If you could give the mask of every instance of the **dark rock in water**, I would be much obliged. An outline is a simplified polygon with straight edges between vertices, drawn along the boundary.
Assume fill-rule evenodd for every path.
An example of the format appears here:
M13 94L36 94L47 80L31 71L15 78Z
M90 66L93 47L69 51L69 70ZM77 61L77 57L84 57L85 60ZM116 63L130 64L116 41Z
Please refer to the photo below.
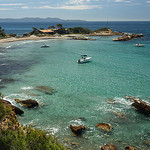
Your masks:
M0 86L0 89L5 88L5 86Z
M101 149L102 150L117 150L116 146L115 145L111 143L110 145L107 144L102 146Z
M29 100L24 100L14 99L15 101L19 103L23 106L29 108L33 108L39 106L38 102L34 100L28 99Z
M13 111L14 111L16 115L21 115L25 112L23 111L19 108L13 105L11 106Z
M56 92L56 90L50 87L46 86L38 86L37 85L36 90L43 92L43 93L51 95L52 94Z
M70 127L73 133L77 136L82 134L82 131L86 129L84 126L76 126L70 125Z
M106 132L110 132L113 128L114 127L110 124L106 123L100 123L95 126L97 127L101 130Z
M23 111L19 108L13 105L8 101L6 100L0 99L0 103L1 102L6 105L10 107L11 109L12 107L12 111L14 111L16 115L21 115L25 112Z
M149 146L150 146L150 141L144 141L143 143Z
M142 113L146 115L150 115L150 104L144 101L140 100L134 100L134 102L132 104L133 108L140 113Z
M2 79L0 83L10 83L16 81L14 79L10 78L4 78L6 79Z
M131 146L127 146L126 145L125 150L135 150L135 148Z

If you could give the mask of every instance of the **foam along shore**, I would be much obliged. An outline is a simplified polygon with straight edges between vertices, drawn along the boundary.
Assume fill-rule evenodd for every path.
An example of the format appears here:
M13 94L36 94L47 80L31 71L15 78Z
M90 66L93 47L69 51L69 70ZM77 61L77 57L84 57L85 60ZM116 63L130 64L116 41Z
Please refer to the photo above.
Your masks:
M0 44L3 43L14 42L18 41L33 40L49 39L68 39L72 38L64 35L58 36L46 36L38 37L34 35L32 35L28 37L14 37L8 38L0 39Z

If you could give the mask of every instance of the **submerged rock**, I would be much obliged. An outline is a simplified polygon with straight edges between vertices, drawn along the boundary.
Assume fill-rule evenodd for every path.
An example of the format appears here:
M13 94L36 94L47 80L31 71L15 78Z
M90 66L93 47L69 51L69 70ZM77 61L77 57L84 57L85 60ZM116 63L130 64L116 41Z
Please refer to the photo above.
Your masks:
M29 99L27 100L14 99L15 101L19 103L23 106L29 108L33 108L39 106L38 102L34 100Z
M113 128L114 127L110 124L106 123L100 123L95 126L97 127L101 130L106 132L110 132Z
M126 119L126 116L122 113L113 111L112 113L116 115L117 116L122 119Z
M135 148L131 146L127 146L126 145L125 150L135 150Z
M150 141L144 141L143 143L149 146L150 146Z
M82 134L82 131L86 129L85 126L76 126L70 125L70 127L73 133L77 136Z
M44 93L47 94L51 95L52 94L56 92L56 90L50 87L46 86L36 86L36 88L35 89Z
M150 115L150 104L144 101L140 100L134 100L134 102L132 104L133 108L140 113L142 113L146 115Z
M14 79L10 78L5 78L3 79L2 79L0 83L10 83L16 81Z
M25 112L23 111L19 108L13 105L8 101L6 100L0 99L0 103L1 102L6 105L10 107L11 109L12 107L12 111L14 111L16 115L21 115Z
M112 143L109 145L107 144L102 146L101 149L102 150L117 150L117 147L113 144Z

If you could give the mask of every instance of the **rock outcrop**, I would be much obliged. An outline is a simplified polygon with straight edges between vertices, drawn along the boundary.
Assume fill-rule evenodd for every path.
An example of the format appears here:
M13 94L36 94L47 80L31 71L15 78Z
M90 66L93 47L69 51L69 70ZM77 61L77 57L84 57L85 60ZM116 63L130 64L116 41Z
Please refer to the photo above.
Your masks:
M101 149L102 150L117 150L117 147L113 144L112 143L109 145L107 144L102 146Z
M19 108L13 105L8 101L6 100L0 99L0 103L1 102L4 104L9 106L10 108L11 106L12 111L14 111L16 115L21 115L25 112L23 111Z
M135 148L131 146L127 146L126 145L125 150L135 150Z
M132 39L144 37L142 34L123 34L123 35L115 39L112 40L115 41L125 41L132 40Z
M121 119L126 119L126 116L122 113L113 111L112 113L119 117Z
M76 126L70 125L70 128L73 133L77 136L82 134L83 130L87 129L84 127L86 126Z
M150 104L144 101L140 100L134 100L134 102L132 104L133 108L140 113L142 113L146 115L150 115Z
M35 89L44 93L47 94L51 95L52 94L56 92L56 90L50 87L46 86L36 86L36 88Z
M131 101L132 103L133 108L140 113L144 114L149 116L150 114L150 103L146 102L142 100L137 97L129 96L124 96L126 99Z
M113 128L114 127L110 124L106 123L100 123L95 126L97 127L101 130L105 132L110 132Z
M30 108L38 107L39 105L37 101L29 99L27 100L13 99L20 104L25 107Z

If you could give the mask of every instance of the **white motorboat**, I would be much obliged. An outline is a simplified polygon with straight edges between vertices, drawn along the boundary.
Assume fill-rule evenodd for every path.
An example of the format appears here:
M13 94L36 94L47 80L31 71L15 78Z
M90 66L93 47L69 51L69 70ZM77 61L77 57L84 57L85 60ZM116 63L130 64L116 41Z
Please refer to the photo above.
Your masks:
M139 47L143 47L145 45L143 44L136 44L133 46Z
M50 46L48 45L44 44L40 47L42 48L46 48Z
M90 62L92 57L87 57L87 55L81 55L82 58L77 60L78 63L85 63Z

